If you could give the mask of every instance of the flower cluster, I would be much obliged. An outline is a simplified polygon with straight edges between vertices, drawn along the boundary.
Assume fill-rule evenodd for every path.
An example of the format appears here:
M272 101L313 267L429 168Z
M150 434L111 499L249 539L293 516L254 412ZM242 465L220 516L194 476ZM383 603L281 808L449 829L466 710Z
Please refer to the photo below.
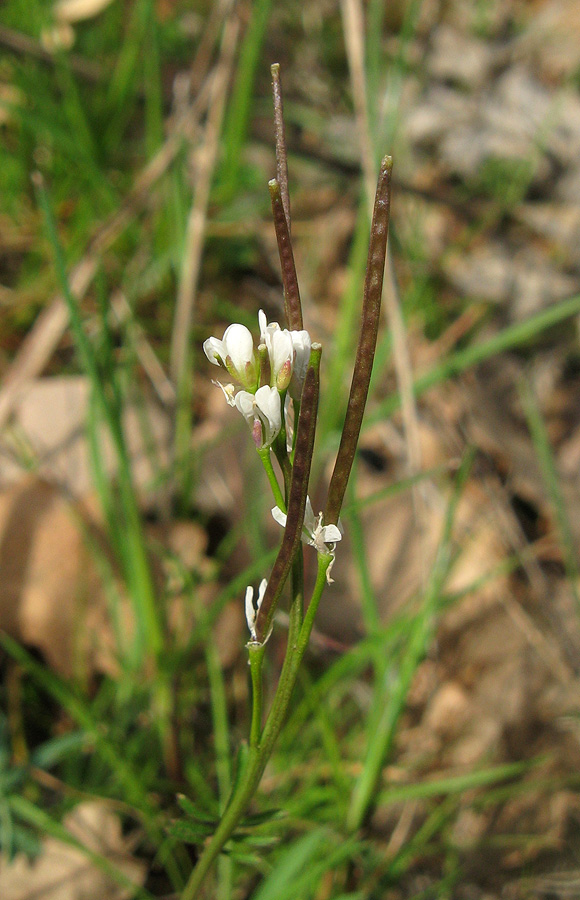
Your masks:
M265 314L261 309L258 315L260 342L256 352L251 332L243 324L232 324L226 330L221 341L212 336L204 342L203 349L210 363L225 369L242 387L238 391L232 383L213 382L223 390L228 405L237 408L247 422L257 449L261 451L270 447L285 424L287 437L292 430L294 407L300 399L310 360L312 345L308 331L283 329L277 322L268 322ZM338 525L324 525L322 513L315 517L309 497L306 501L302 538L303 542L315 548L317 553L332 558L326 569L327 580L331 582L330 573L334 560L336 543L341 540L342 535ZM267 580L262 579L256 595L253 586L247 587L245 599L246 616L252 642L257 642L256 625L258 615L267 587ZM271 511L275 521L286 528L287 515L277 506ZM269 632L261 642L266 642L271 632L271 625Z
M207 338L202 347L210 363L222 367L241 384L243 389L236 394L234 385L215 382L222 390L229 405L236 407L246 420L258 450L270 447L282 428L282 396L287 392L295 400L299 399L310 355L311 341L307 331L291 331L281 328L277 322L268 323L265 313L260 310L258 318L260 330L260 352L264 348L264 357L267 361L266 365L260 365L261 356L255 353L251 332L243 324L231 324L226 330L221 341L214 337ZM269 383L259 383L264 380L267 373Z

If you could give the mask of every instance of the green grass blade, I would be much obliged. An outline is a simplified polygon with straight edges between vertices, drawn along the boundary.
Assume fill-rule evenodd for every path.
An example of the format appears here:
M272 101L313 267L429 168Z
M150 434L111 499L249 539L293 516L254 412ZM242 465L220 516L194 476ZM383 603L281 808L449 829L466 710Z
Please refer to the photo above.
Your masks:
M314 888L324 873L353 856L358 846L357 842L350 840L336 846L336 837L331 834L327 828L319 828L300 837L277 861L275 868L253 896L253 900L291 900L303 896L302 892ZM329 852L329 846L335 847L334 852ZM320 860L321 853L325 858Z
M384 677L384 662L377 667L374 709L383 709L380 718L369 727L368 748L362 772L355 785L347 818L348 831L356 831L362 824L369 811L384 762L391 750L398 722L404 707L413 676L420 661L425 654L434 624L433 619L441 598L443 587L451 562L451 535L456 507L473 460L473 453L468 453L459 472L454 493L448 507L438 551L425 592L422 608L411 627L406 647L399 665L395 684L391 686L388 679Z
M162 623L146 549L139 508L133 487L130 462L124 437L118 401L113 381L113 397L107 392L94 350L85 332L78 305L70 289L62 250L56 229L56 225L46 190L40 176L36 180L39 202L44 216L49 239L53 250L57 272L70 317L71 326L81 364L99 401L100 407L113 441L117 457L119 498L125 519L127 548L125 559L131 582L131 599L135 608L136 656L141 666L148 655L157 659L163 647L164 641Z
M536 764L532 761L525 761L499 765L465 774L432 780L423 780L413 784L392 787L380 792L377 805L381 807L417 799L427 799L433 797L464 793L466 791L489 786L513 779L527 772Z

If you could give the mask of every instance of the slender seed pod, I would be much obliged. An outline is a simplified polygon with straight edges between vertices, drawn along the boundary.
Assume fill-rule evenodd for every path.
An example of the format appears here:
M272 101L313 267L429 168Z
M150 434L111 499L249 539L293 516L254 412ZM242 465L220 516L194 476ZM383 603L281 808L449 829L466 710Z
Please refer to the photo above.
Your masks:
M301 398L300 414L298 422L295 454L291 477L285 531L255 623L256 639L261 643L269 632L276 606L280 597L301 540L309 478L314 444L319 391L319 369L321 350L320 344L313 344L310 364L305 377Z
M280 185L277 179L272 179L268 184L271 197L272 209L280 259L284 294L285 312L289 330L303 330L303 323L300 296L289 229L281 193Z
M392 158L386 155L382 160L375 199L365 280L361 328L346 415L339 448L329 487L324 520L327 525L337 523L355 455L368 393L376 345L379 323L390 213Z
M288 178L287 152L285 136L285 127L283 113L282 86L280 76L280 65L276 63L271 65L272 86L273 98L276 153L276 178L280 186L280 191L289 233L291 232L291 223Z

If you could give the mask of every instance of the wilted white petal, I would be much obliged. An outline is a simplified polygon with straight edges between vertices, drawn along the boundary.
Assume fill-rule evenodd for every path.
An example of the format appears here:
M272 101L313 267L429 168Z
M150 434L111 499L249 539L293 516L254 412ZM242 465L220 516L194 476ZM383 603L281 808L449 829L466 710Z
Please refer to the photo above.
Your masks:
M108 6L113 0L58 0L54 6L54 13L56 18L62 21L70 23L84 20L95 16Z
M317 523L317 520L314 514L311 502L309 496L307 495L305 507L304 522L304 527L308 533L311 538Z
M276 505L271 511L272 516L277 523L283 527L286 527L287 515Z
M251 585L246 588L245 601L245 610L248 627L252 638L255 639L255 624L257 612L254 608L253 601L254 589Z
M327 568L326 573L326 580L329 585L334 583L334 579L332 579L331 575L331 571L334 565L335 561L334 550L332 553L332 558Z
M212 383L217 386L221 389L225 397L226 401L230 406L235 407L235 400L234 395L235 389L233 384L224 385L217 380L212 380Z
M336 542L342 540L342 535L338 527L332 524L323 527L323 514L320 512L314 528L312 530L311 539L309 543L316 548L319 553L330 553L334 554ZM330 551L326 544L331 544Z
M325 553L334 552L334 546L329 550L326 544L330 544L334 545L343 538L338 526L332 524L327 526L322 526L322 513L315 517L309 496L306 499L303 527L302 541L316 548L318 552ZM271 511L272 516L277 523L284 527L286 526L287 516L277 505Z
M254 604L254 590L252 586L247 586L245 597L245 607L246 617L252 640L256 642L256 635L255 628L257 615L261 606L267 586L267 579L262 579L258 589L258 597ZM265 643L271 635L272 627L263 642Z
M328 525L321 528L321 537L325 543L335 543L341 540L342 536L340 531L336 525Z

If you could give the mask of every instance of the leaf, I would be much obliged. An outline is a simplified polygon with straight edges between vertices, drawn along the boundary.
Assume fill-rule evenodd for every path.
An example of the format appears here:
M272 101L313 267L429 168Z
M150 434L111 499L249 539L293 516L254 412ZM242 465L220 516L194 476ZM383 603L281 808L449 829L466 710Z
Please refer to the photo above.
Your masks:
M214 832L217 823L211 825L202 823L192 819L183 819L171 823L168 827L168 832L170 836L184 843L198 845Z

